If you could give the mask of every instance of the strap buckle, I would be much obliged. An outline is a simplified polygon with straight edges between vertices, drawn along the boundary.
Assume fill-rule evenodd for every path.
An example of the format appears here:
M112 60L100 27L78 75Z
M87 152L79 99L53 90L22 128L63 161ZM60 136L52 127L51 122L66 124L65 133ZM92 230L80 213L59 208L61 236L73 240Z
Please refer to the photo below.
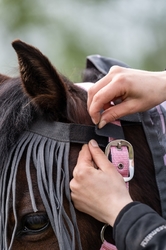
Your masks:
M134 151L132 146L128 141L121 139L117 139L119 140L114 140L108 143L108 144L105 149L105 153L108 158L109 158L111 147L116 147L120 150L122 146L126 146L128 148L129 160L129 176L127 177L123 177L124 181L127 182L128 182L133 178L134 174Z

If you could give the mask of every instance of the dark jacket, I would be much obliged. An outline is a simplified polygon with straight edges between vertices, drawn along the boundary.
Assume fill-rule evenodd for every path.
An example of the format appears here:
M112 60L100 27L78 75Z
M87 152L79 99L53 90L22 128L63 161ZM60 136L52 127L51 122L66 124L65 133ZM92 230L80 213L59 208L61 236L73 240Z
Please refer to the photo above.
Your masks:
M123 208L119 214L115 222L114 227L114 237L117 249L120 250L144 250L142 249L151 250L166 250L166 221L160 216L152 209L146 205L136 202L132 202Z

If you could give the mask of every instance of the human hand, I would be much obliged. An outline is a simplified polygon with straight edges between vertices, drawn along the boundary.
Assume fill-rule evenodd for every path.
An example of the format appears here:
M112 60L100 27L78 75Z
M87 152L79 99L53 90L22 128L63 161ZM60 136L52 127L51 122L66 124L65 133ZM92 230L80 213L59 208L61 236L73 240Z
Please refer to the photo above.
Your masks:
M99 128L101 128L107 123L118 119L123 116L130 114L147 110L153 107L166 100L166 72L153 72L138 70L116 66L113 66L105 77L100 80L89 89L88 94L88 102L87 102L89 113L94 123L97 124L99 123ZM110 102L113 102L117 105L114 105ZM104 110L102 114L100 110Z
M70 183L71 195L73 201L76 208L81 211L86 213L94 217L98 220L108 224L113 225L117 216L123 207L132 201L122 177L117 171L112 163L108 160L106 156L94 140L91 140L88 145L84 145L82 149L79 154L77 164L73 172L73 178Z

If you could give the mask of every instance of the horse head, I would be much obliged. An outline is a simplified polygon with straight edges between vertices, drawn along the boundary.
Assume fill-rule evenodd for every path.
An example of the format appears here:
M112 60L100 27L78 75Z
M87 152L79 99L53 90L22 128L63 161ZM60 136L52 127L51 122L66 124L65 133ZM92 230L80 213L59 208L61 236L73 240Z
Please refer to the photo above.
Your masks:
M78 87L57 71L46 57L37 49L18 40L12 43L13 47L17 53L20 71L20 77L12 78L0 74L0 140L1 146L0 155L1 159L0 172L0 200L1 204L0 215L0 240L1 248L5 250L12 249L51 249L62 250L89 249L93 250L100 249L101 242L100 237L100 231L103 224L97 221L91 217L74 209L70 197L69 182L72 177L72 173L81 147L84 142L84 137L81 141L74 136L76 139L70 142L70 131L71 125L77 125L81 124L93 128L91 119L88 113L86 104L87 100L87 95L86 91ZM150 205L160 213L159 197L156 185L152 158L142 127L138 125L130 128L126 127L124 131L127 138L133 145L136 153L136 177L131 183L131 194L134 199L139 200ZM113 242L110 231L105 233L109 236L109 240ZM142 146L141 151L138 142L138 132L140 142ZM148 195L153 189L153 199ZM146 162L143 161L142 155L146 155ZM79 135L79 127L77 127L77 132Z
M53 125L53 130L56 122L67 124L92 124L91 120L88 114L86 104L87 95L86 92L72 83L55 69L49 61L39 50L20 41L14 41L12 45L17 53L20 71L20 77L16 78L12 78L1 76L1 108L5 108L4 114L1 114L2 120L2 126L1 133L5 135L1 139L5 153L5 158L3 155L3 163L1 167L1 181L3 186L3 190L1 194L2 205L1 210L1 215L5 214L2 219L1 228L1 237L5 240L1 240L3 249L38 249L90 249L90 244L94 245L94 250L98 243L97 237L91 237L99 233L98 226L98 222L86 215L74 210L70 197L69 184L81 145L77 143L64 142L52 140L47 133L43 136L31 130L32 125L36 123L40 131L44 129L45 124ZM62 128L60 133L65 133Z

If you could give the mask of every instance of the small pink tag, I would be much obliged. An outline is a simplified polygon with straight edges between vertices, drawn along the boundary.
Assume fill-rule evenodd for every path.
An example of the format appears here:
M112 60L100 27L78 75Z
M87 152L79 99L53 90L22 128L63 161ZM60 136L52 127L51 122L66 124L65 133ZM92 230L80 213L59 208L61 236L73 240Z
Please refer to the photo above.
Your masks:
M101 250L117 250L116 246L110 243L108 243L105 239L100 249Z

